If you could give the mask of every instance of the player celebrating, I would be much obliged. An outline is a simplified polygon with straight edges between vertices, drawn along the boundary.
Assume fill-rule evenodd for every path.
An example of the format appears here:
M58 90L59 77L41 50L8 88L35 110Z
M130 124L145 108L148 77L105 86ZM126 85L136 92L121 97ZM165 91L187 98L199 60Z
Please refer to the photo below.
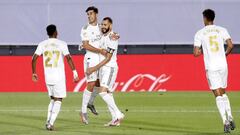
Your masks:
M86 53L84 59L84 72L86 73L87 68L95 66L100 62L99 56L100 54L105 55L107 54L106 50L102 49L100 49L100 42L102 35L100 31L100 27L98 23L97 22L98 10L96 7L92 6L87 8L86 12L88 16L88 18L89 24L83 27L81 31L82 45L81 44L80 49L82 48L86 49ZM95 98L98 92L99 86L99 82L98 71L96 71L91 74L88 75L86 74L87 82L87 87L84 91L83 94L82 105L81 114L80 112L81 119L84 124L88 124L87 108L89 108L93 114L98 115L98 114L93 104ZM114 33L111 38L116 39L120 38L119 37L116 33Z
M104 53L106 52L104 50L100 49L99 44L100 46L100 42L101 36L100 27L97 22L98 9L96 7L92 6L87 8L86 12L88 16L88 18L89 24L88 24L82 28L81 32L81 36L83 45L79 47L82 48L86 49L86 53L84 59L84 73L88 67L92 67L98 64L99 62L99 53L105 54ZM98 72L96 71L90 75L86 75L87 81L87 86L83 93L82 104L82 110L80 114L82 122L85 124L88 124L87 110L87 106L91 110L93 114L97 115L98 114L93 105L93 102L98 88L94 86L96 86L98 79ZM90 104L88 104L90 100ZM91 102L90 99L90 97L91 98Z
M57 39L57 31L56 26L52 24L52 25L47 26L46 30L49 37L49 39L45 40L40 43L39 44L32 59L32 79L35 83L36 82L38 81L38 77L36 73L36 63L39 56L43 54L44 72L45 76L45 80L48 91L48 93L51 99L48 107L48 111L46 127L47 130L54 130L54 123L57 117L61 107L62 99L66 97L66 82L65 78L64 61L64 56L65 56L69 65L73 72L74 81L76 82L79 80L77 72L76 72L74 64L70 55L69 52L66 42Z
M195 36L194 41L194 56L198 56L201 55L203 49L205 68L209 86L216 98L216 103L224 124L224 131L225 133L229 133L231 128L231 130L235 130L235 125L234 123L229 100L225 90L227 86L228 67L227 66L226 56L230 54L233 48L233 46L230 35L229 34L225 28L218 26L214 25L213 23L215 16L215 15L214 11L210 9L207 9L203 11L203 16L205 27L198 31ZM227 48L225 53L224 46L224 42L228 43L227 44Z
M100 74L100 92L99 94L102 98L107 104L110 112L112 116L112 120L107 124L104 125L107 126L118 126L120 125L120 121L124 118L124 116L120 111L116 105L112 94L113 90L114 89L112 89L116 79L118 70L117 59L117 57L118 41L111 38L111 34L114 34L112 30L112 19L109 17L105 17L102 22L102 28L101 30L103 34L103 36L101 40L101 48L105 49L107 50L107 54L106 56L100 55L100 60L101 62L97 65L93 67L87 69L87 74L89 75L98 70L99 70Z

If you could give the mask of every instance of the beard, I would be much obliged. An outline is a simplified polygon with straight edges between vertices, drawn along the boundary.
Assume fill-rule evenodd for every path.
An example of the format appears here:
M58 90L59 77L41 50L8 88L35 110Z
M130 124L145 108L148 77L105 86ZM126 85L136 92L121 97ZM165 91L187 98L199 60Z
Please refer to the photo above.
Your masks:
M102 33L105 34L109 32L110 28L105 29L107 28L102 28Z

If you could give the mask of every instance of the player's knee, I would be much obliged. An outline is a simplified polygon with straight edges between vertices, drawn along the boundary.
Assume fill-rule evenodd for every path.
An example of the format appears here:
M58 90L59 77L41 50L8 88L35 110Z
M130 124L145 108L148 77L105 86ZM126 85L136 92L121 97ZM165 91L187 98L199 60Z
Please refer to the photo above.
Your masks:
M58 101L62 102L62 98L54 98L54 101Z
M95 84L96 87L100 87L100 83L99 79L98 79Z
M93 91L93 87L94 88L96 83L94 82L88 82L87 84L87 88L89 91Z
M100 87L100 92L108 92L108 88L104 87Z

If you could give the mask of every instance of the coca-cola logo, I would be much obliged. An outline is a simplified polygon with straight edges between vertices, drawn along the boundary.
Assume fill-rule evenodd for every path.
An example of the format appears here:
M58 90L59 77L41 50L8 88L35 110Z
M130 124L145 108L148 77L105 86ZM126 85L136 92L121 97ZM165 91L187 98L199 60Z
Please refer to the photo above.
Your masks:
M162 74L158 76L155 76L151 74L138 74L131 77L127 80L122 82L115 82L114 87L113 85L113 90L117 90L122 92L133 91L150 91L148 92L157 91L165 91L167 90L161 87L163 83L167 82L171 77L171 75ZM86 78L82 78L75 87L74 90L74 92L79 92L80 90L84 90L86 87Z

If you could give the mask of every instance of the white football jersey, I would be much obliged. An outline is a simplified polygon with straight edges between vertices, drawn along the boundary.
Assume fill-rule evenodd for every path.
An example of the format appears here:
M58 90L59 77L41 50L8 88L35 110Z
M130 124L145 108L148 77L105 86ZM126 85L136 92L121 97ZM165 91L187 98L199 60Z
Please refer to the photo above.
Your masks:
M117 64L117 56L118 44L118 40L111 40L110 35L114 33L112 32L108 33L107 35L103 35L101 41L101 48L107 50L107 52L111 53L113 54L110 61L104 66L115 67L119 66ZM105 56L101 55L100 56L100 61L104 60L105 58Z
M81 37L82 41L89 41L89 44L94 47L96 48L100 48L100 41L102 36L101 33L99 24L98 24L95 26L94 26L90 24L89 24L85 26L84 26L81 31ZM86 52L85 56L92 57L90 58L95 58L99 59L99 54L86 50ZM81 45L80 48L81 50Z
M212 70L217 70L225 68L227 68L227 64L224 46L224 44L226 40L231 38L228 32L225 28L219 26L213 25L208 25L206 26L197 32L194 38L194 46L201 47L202 47L203 52L204 56L205 69Z
M66 42L59 40L55 38L50 38L46 40L45 40L40 43L39 44L35 52L35 54L40 55L38 56L43 55L43 61L45 77L45 80L47 84L55 84L59 82L60 81L65 80L64 60L64 56L65 56L69 54L69 51Z

